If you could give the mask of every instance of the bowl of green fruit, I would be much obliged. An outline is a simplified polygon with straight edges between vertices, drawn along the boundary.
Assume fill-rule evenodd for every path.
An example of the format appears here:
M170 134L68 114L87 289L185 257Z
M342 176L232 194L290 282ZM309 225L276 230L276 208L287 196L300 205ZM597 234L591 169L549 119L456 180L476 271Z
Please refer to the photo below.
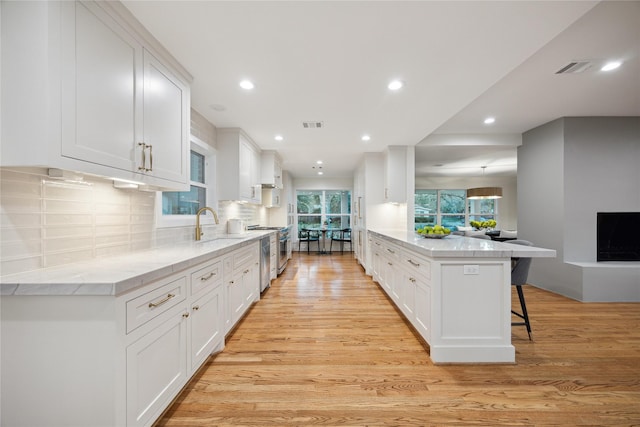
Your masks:
M451 233L450 229L439 225L433 226L425 226L422 228L416 230L417 234L425 238L431 238L440 239L445 237Z

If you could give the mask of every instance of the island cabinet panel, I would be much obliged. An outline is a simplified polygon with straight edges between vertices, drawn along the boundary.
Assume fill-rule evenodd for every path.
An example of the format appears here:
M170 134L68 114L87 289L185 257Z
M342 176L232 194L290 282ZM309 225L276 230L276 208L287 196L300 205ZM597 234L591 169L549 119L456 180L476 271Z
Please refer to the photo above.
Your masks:
M372 236L369 250L372 254L373 277L415 329L429 345L431 358L434 363L510 363L515 362L515 350L511 343L511 322L510 255L496 257L452 256L455 251L450 250L443 257L429 257L423 248L429 244L415 245L403 239L399 240L371 231ZM443 247L441 241L432 247ZM473 255L473 250L465 252Z

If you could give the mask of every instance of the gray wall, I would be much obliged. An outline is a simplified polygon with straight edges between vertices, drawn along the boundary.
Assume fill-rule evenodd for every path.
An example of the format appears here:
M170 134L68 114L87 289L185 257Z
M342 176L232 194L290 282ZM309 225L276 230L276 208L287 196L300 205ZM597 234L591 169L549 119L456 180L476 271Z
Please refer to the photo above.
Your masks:
M606 266L596 263L596 212L601 211L640 211L640 144L640 118L635 117L560 118L523 134L523 144L518 150L518 225L519 237L533 242L537 246L551 248L557 251L557 259L536 259L532 264L528 283L583 301L640 300L640 263L626 263L619 266L608 264L606 270L608 279L595 282L588 277L596 277L595 271Z

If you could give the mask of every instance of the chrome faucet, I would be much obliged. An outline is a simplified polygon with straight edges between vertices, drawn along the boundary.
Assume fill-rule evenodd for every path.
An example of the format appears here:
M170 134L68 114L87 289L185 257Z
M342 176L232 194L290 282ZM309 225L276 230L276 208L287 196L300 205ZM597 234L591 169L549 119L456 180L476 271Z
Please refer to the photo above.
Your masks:
M200 215L205 211L210 211L213 215L216 224L219 224L219 222L217 214L212 208L208 207L203 207L198 210L196 214L196 223L195 240L197 241L201 240L201 236L203 235L200 224Z

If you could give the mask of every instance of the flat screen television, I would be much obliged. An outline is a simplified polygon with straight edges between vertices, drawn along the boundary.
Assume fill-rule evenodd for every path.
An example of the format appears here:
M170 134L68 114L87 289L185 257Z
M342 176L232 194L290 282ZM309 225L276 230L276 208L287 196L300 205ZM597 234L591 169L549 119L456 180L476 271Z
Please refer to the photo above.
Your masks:
M640 261L640 212L597 212L597 261Z

